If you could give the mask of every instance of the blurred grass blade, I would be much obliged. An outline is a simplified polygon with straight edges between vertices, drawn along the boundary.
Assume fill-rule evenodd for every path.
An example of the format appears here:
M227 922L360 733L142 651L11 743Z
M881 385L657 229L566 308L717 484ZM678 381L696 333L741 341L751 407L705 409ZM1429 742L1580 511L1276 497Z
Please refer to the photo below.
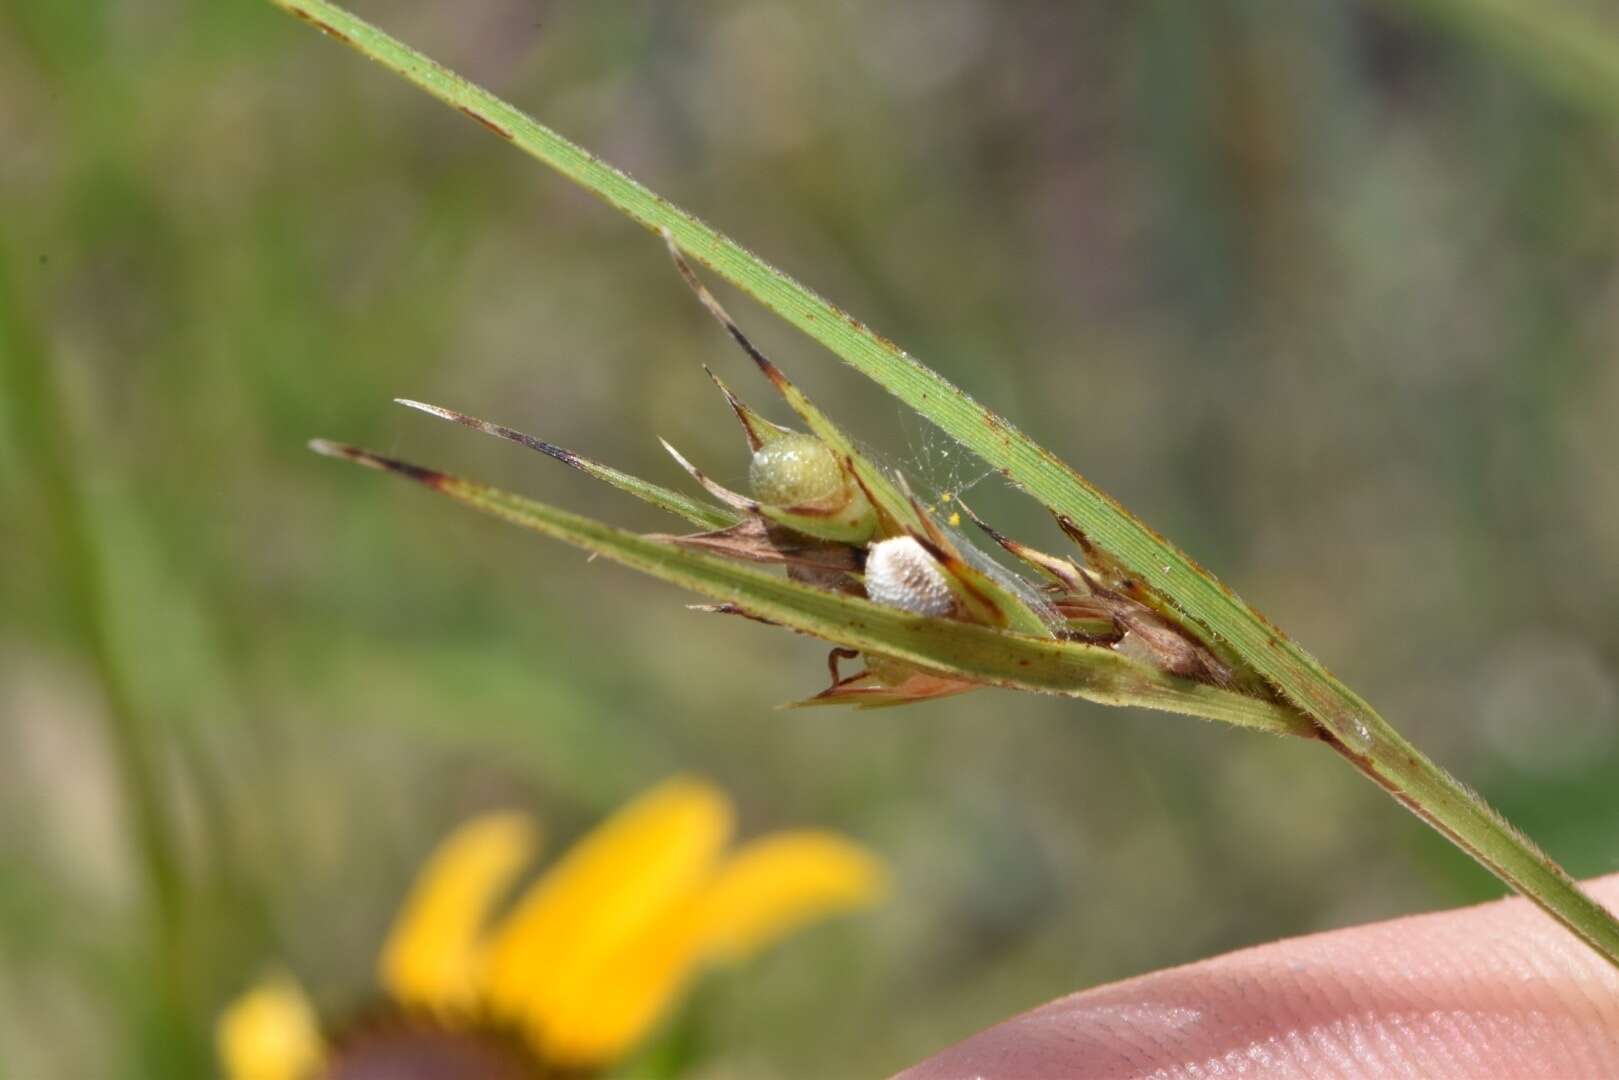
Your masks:
M770 572L616 528L508 492L348 446L318 440L310 444L317 452L408 478L474 508L740 609L744 613L853 649L890 656L954 676L1008 688L1080 697L1112 705L1131 705L1184 713L1274 733L1314 737L1317 733L1307 720L1285 705L1170 676L1107 648L1009 633L954 620L925 618L787 579Z
M1619 39L1611 26L1605 26L1563 0L1526 3L1521 0L1380 0L1383 7L1408 19L1420 18L1472 40L1495 56L1505 59L1548 93L1611 122L1619 121Z
M1314 720L1335 750L1401 802L1619 966L1619 921L1578 888L1565 872L1456 780L1432 763L1323 666L1201 566L1008 422L856 320L728 238L508 104L326 0L268 0L404 77L588 190L651 231L664 232L685 252L731 281L969 448L1049 509L1072 520L1100 547L1264 677Z
M103 699L101 718L125 807L120 825L129 828L153 951L146 964L150 993L140 1018L151 1049L150 1063L182 1071L196 1060L197 1048L188 1025L193 1007L187 973L192 945L186 907L186 870L181 853L173 795L175 778L158 722L142 705L112 616L108 570L97 544L101 534L85 479L85 463L91 459L75 440L61 384L62 364L49 352L48 339L33 323L7 270L9 252L0 244L0 403L21 454L6 464L31 476L43 505L48 559L37 563L24 552L7 552L13 561L49 578L68 629L84 649L92 683Z
M609 485L704 529L717 530L737 524L743 517L739 513L716 507L586 458L571 451L505 426L476 418L441 406L400 398L396 403L536 450Z

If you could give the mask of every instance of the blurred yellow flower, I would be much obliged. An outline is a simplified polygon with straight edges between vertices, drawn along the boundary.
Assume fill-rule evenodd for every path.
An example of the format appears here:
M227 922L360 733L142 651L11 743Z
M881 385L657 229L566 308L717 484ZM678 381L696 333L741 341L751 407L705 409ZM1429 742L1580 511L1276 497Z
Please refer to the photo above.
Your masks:
M323 1049L316 1017L306 998L291 977L281 973L239 998L223 1013L217 1026L221 1057L228 1063L233 1080L273 1080L317 1074L323 1063Z
M584 837L497 919L493 910L539 846L538 829L528 817L511 813L477 817L454 832L425 863L379 957L379 978L391 1004L387 1015L323 1036L311 1007L291 977L280 976L243 995L222 1014L217 1031L219 1053L229 1080L297 1080L395 1077L576 1075L603 1069L624 1056L661 1018L692 976L709 963L741 959L820 917L870 904L883 892L884 868L867 850L833 833L803 830L772 834L727 852L734 810L722 792L699 780L676 777L643 794Z

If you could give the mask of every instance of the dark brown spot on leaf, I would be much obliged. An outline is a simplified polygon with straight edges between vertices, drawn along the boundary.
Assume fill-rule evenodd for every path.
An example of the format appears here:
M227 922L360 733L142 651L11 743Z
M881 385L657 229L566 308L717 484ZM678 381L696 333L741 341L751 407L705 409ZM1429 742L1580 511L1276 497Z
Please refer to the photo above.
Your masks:
M502 138L510 140L514 137L510 131L466 106L458 106L459 111Z
M298 18L309 23L324 33L343 43L352 45L352 40L345 34L329 24L317 18L308 12L301 9L293 8L292 13Z

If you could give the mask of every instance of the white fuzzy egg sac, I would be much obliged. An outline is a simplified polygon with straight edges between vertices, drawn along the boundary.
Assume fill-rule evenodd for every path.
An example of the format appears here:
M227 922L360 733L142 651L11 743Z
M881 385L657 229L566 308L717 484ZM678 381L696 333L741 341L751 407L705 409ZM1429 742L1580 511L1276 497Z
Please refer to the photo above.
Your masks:
M952 615L956 606L945 572L936 559L913 537L901 536L880 541L868 549L865 571L865 587L868 598L876 603L924 616L941 617Z

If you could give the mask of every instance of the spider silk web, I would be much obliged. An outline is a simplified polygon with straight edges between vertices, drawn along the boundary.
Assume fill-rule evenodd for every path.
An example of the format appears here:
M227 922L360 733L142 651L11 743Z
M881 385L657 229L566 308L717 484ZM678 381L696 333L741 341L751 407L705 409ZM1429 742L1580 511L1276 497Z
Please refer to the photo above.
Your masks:
M906 410L899 410L900 431L907 448L901 470L912 490L930 514L956 528L961 524L961 514L953 502L995 474L995 470L932 423Z

